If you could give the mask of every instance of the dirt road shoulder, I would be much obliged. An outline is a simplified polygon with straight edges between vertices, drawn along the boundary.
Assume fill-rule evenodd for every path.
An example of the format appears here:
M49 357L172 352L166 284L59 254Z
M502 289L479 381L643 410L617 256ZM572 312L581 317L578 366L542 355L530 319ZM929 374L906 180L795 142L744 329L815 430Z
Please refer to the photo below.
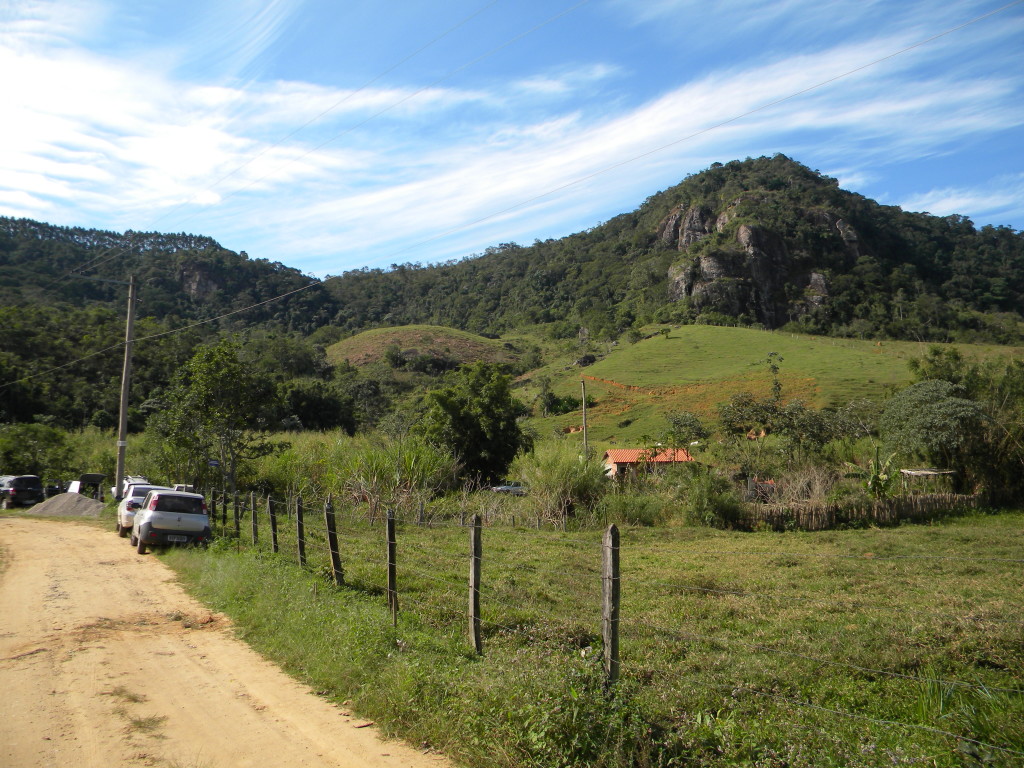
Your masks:
M205 608L176 584L173 573L155 557L141 557L114 533L72 520L29 519L0 516L0 670L0 765L24 768L39 766L187 766L195 768L293 766L353 768L448 768L448 761L378 737L373 728L313 694L233 636L228 619Z

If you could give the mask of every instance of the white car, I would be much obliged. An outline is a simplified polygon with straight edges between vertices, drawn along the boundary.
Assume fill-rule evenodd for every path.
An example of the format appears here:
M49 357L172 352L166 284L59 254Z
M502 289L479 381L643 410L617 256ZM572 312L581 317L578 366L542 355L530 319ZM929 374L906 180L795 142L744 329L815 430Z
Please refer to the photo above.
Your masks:
M126 487L125 495L117 507L115 529L120 537L127 537L132 528L136 511L141 507L146 496L152 490L170 490L165 486L146 484L132 484Z
M135 511L131 533L131 542L139 554L145 554L147 547L181 544L207 544L211 535L210 522L204 498L201 494L160 489L148 492L141 508Z

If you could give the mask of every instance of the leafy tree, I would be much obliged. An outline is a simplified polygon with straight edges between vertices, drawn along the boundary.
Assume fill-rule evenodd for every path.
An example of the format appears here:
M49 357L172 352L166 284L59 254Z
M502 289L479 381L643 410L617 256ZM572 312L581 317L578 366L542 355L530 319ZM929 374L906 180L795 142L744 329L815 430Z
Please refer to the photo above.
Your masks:
M31 474L43 477L56 477L66 474L71 468L71 458L72 450L68 443L66 433L57 428L41 424L12 424L0 427L0 465L10 472L18 474Z
M910 368L920 383L930 380L940 380L958 388L958 394L975 403L982 416L977 422L963 424L965 484L984 485L992 502L1015 502L1024 488L1024 362L1018 360L979 362L967 360L955 347L930 347L924 357L910 361Z
M458 370L453 385L428 393L428 407L416 430L431 443L449 451L458 458L467 477L478 482L495 481L503 476L517 453L530 447L530 439L521 429L517 419L526 409L511 393L510 380L496 365L479 362Z
M688 411L665 415L668 423L668 428L662 441L669 449L685 449L689 451L700 448L702 442L707 440L711 433L696 414Z
M240 359L240 344L229 340L223 340L214 345L200 347L175 380L165 398L165 408L151 417L149 424L168 446L166 455L167 469L179 477L187 477L198 483L210 474L207 468L211 459L218 460L222 476L234 492L240 462L266 454L277 447L269 443L264 433L270 416L278 409L277 394L271 382Z
M319 379L294 379L283 383L277 387L285 420L289 418L297 429L326 430L340 428L350 435L355 433L356 423L351 396L341 393L336 385Z
M883 440L906 456L918 456L940 468L956 470L955 486L965 490L974 472L972 457L977 455L977 447L984 420L984 411L979 403L962 396L963 387L945 380L926 380L914 384L895 395L885 406L879 425Z

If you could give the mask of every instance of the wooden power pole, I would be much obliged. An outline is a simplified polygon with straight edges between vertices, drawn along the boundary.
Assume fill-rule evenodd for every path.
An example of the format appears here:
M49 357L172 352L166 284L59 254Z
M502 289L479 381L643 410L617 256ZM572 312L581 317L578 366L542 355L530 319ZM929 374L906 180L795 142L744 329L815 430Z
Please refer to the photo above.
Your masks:
M119 423L117 446L117 455L114 497L120 499L122 492L123 480L125 473L125 460L127 440L128 407L130 384L136 298L136 286L134 275L129 278L129 293L125 343L125 349L120 398Z

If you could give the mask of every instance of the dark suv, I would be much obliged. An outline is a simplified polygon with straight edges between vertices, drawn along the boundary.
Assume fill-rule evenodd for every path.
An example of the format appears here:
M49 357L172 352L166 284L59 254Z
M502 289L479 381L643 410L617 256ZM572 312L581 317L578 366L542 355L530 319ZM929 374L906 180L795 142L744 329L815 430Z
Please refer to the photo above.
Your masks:
M41 502L44 498L44 491L42 483L39 477L32 475L23 475L21 476L6 476L0 477L0 506L7 509L22 505L29 505Z

